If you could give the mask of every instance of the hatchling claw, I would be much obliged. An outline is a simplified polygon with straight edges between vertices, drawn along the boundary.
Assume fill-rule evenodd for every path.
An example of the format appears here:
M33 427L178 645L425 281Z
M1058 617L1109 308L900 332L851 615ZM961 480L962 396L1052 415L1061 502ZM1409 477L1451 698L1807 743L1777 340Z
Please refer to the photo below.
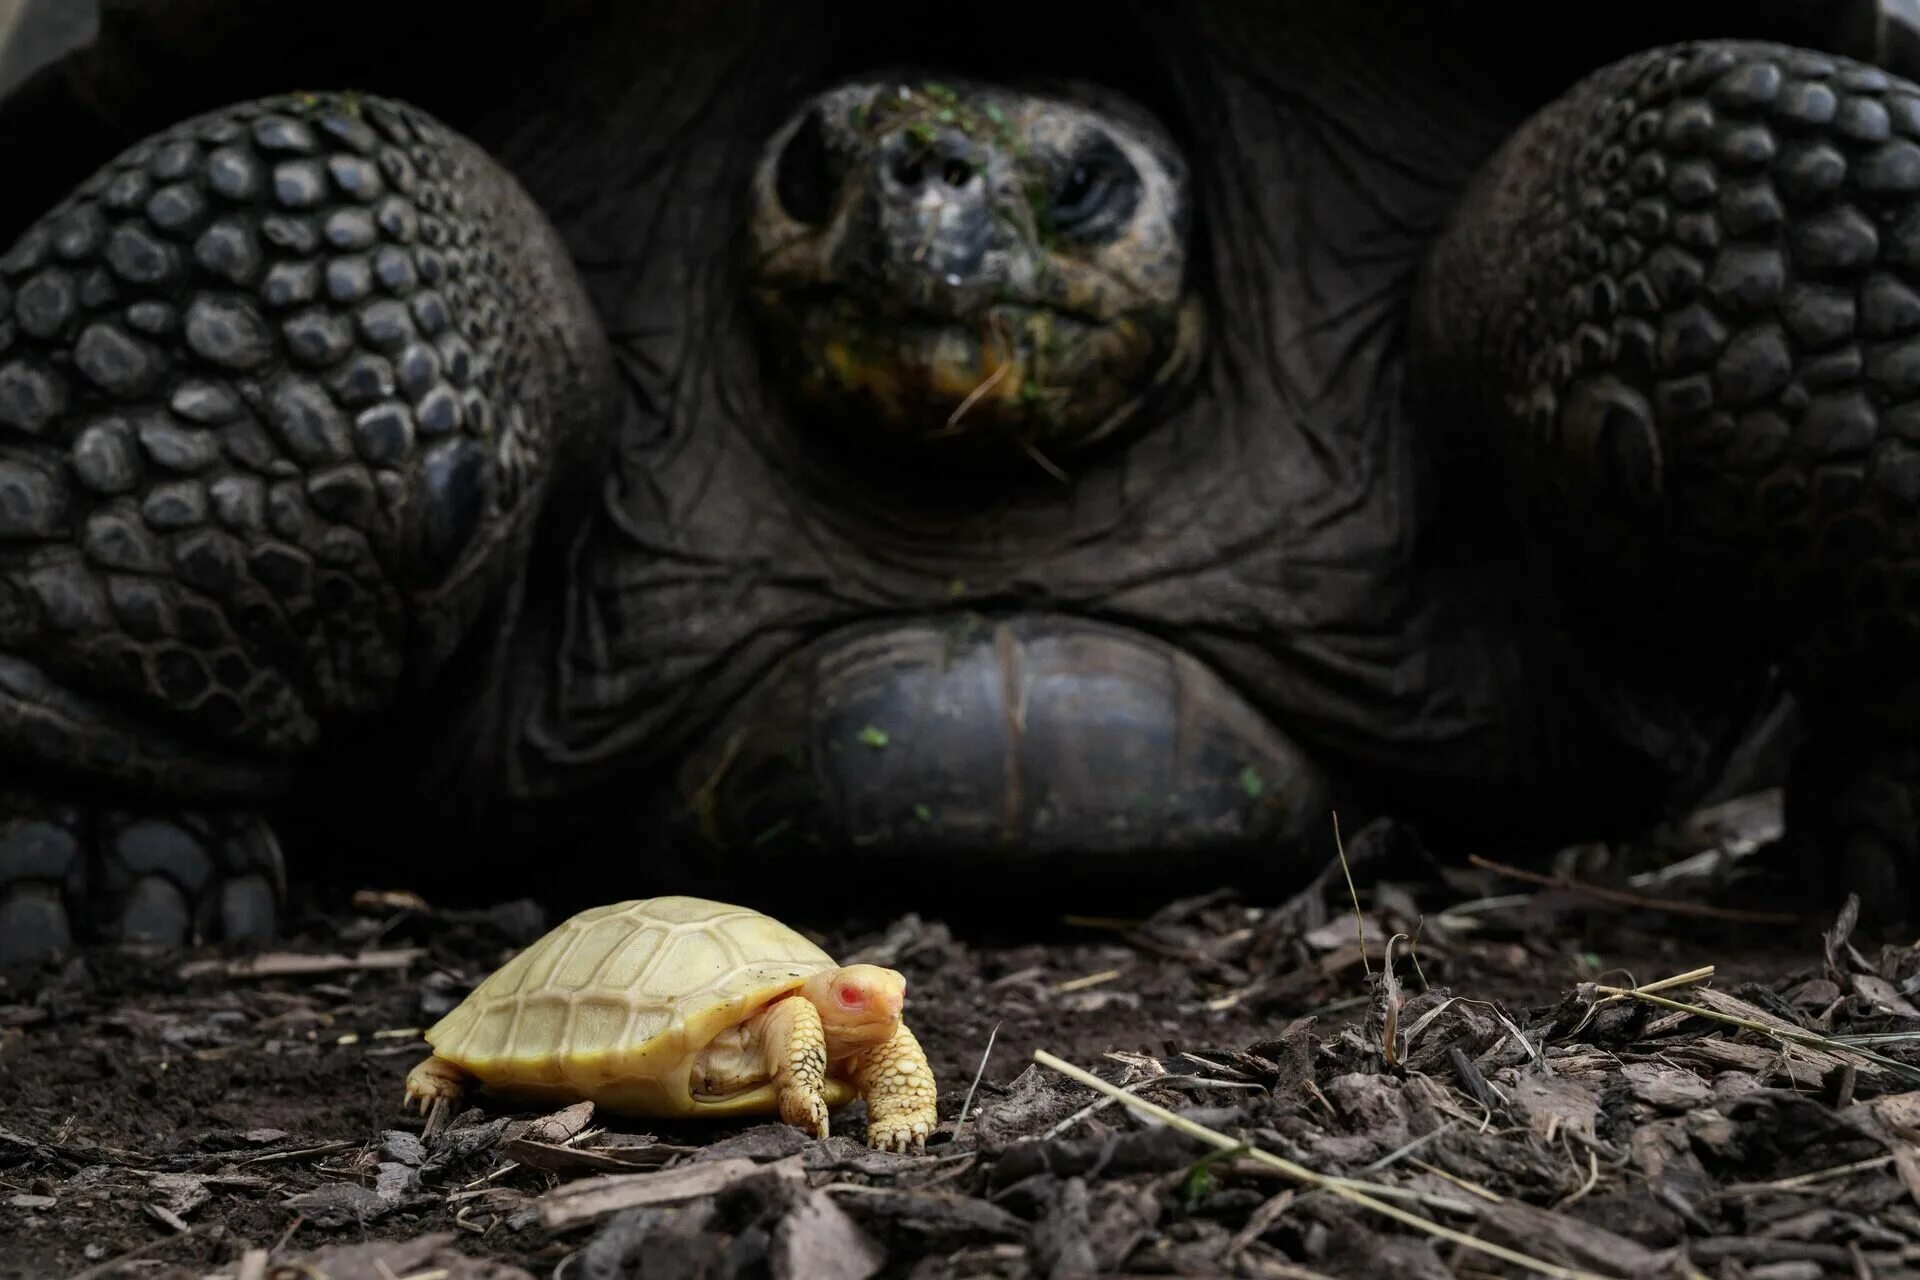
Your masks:
M868 1145L877 1150L903 1154L924 1154L929 1128L927 1121L902 1118L869 1124Z
M458 1101L466 1088L467 1076L451 1063L437 1057L432 1057L417 1065L409 1072L405 1085L405 1105L425 1115L435 1103L444 1102L450 1104Z
M817 1093L783 1099L781 1106L781 1118L785 1123L809 1133L817 1139L824 1139L829 1136L829 1109L823 1097Z

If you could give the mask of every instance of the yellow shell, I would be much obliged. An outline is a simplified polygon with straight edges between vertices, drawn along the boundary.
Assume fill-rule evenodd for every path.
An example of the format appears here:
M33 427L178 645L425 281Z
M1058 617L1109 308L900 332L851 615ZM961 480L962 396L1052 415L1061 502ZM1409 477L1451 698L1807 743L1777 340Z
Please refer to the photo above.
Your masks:
M696 1057L715 1037L801 985L814 973L838 966L827 953L787 926L751 909L693 897L673 896L623 902L585 910L553 929L495 972L425 1034L438 1056L452 1061L494 1091L554 1101L590 1100L605 1109L658 1117L774 1110L777 1100L770 1084L722 1099L695 1098L689 1082ZM842 1084L828 1091L829 1106L849 1100L852 1092Z

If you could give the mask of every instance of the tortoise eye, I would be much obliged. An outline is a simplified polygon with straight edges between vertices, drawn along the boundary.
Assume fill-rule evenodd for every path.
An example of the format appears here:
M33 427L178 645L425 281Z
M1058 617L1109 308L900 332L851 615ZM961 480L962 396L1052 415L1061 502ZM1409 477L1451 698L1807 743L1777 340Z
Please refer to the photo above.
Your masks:
M839 989L838 996L840 1003L846 1008L858 1008L865 1003L865 995L859 988L852 986L844 986Z
M1140 195L1140 178L1131 163L1115 144L1103 137L1081 150L1058 178L1051 194L1050 214L1056 231L1071 238L1088 242L1104 242L1120 235L1130 220Z
M820 110L816 108L808 113L786 144L777 162L775 174L775 193L782 207L795 221L808 225L819 225L828 218L838 177L836 159L829 146Z

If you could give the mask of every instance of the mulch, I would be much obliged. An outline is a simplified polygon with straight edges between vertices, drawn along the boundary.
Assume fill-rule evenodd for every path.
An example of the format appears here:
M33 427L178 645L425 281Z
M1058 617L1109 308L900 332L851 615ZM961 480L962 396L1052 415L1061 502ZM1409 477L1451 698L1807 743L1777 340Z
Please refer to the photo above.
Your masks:
M1063 918L1047 937L997 937L966 921L911 915L878 927L816 934L839 957L894 965L909 976L909 1015L940 1077L942 1127L921 1157L868 1150L858 1103L818 1142L776 1124L657 1124L575 1108L544 1115L481 1098L433 1135L400 1106L403 1075L424 1053L418 1032L551 921L529 901L479 911L438 909L404 892L366 891L306 915L272 953L95 953L0 987L0 1276L244 1280L611 1280L615 1277L1704 1276L1757 1280L1920 1275L1920 943L1867 936L1849 911L1807 926L1751 919L1711 904L1778 815L1765 797L1700 816L1633 850L1574 850L1535 884L1515 868L1433 866L1411 834L1382 824L1348 840L1357 895L1338 864L1300 896L1276 906L1215 894L1170 903L1146 920Z

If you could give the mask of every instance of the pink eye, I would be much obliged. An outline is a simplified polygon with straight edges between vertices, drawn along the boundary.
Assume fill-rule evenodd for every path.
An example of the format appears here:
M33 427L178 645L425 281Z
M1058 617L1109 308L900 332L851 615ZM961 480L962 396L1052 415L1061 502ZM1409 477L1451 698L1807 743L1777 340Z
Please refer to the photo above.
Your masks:
M858 988L847 986L839 989L839 1000L842 1005L848 1008L859 1008L864 1002L864 995Z

